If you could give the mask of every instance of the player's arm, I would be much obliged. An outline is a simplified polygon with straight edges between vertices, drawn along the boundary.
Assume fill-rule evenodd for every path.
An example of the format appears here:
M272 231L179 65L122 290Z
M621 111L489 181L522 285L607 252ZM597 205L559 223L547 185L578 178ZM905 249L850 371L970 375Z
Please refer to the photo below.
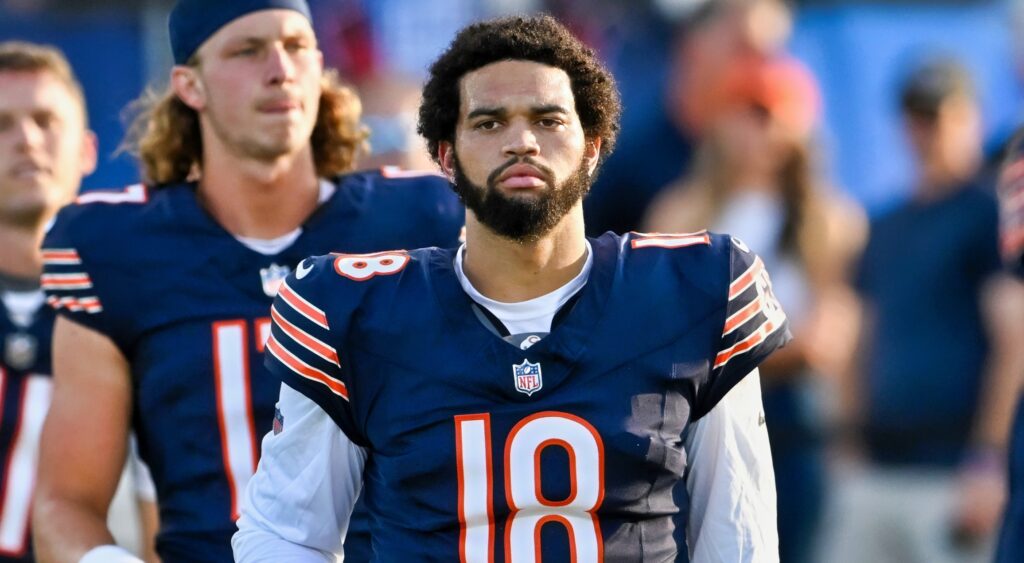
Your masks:
M247 487L237 532L232 539L235 560L241 563L251 563L288 561L299 563L333 562L341 550L350 515L361 488L366 452L351 442L326 412L312 400L284 384L281 390L275 429L263 439L261 462Z
M111 546L114 542L106 524L107 509L114 494L125 462L131 407L130 371L126 360L116 345L108 337L60 316L55 323L53 338L54 389L52 403L41 435L39 472L33 510L33 529L36 554L41 561L70 562L78 561L97 546L109 546L91 555L105 561L140 561L124 551Z
M706 415L695 424L685 437L687 456L691 461L686 476L686 486L691 498L687 535L691 561L734 561L748 563L777 562L779 557L776 512L776 496L775 481L767 431L764 421L759 374L756 368L741 381Z
M972 453L965 462L961 473L960 508L957 525L964 533L975 536L985 536L997 527L1005 498L1005 452L1016 403L1024 381L1024 349L1020 346L1024 339L1024 283L1005 275L998 275L986 285L983 297L983 310L990 341L990 347L981 398L974 430Z

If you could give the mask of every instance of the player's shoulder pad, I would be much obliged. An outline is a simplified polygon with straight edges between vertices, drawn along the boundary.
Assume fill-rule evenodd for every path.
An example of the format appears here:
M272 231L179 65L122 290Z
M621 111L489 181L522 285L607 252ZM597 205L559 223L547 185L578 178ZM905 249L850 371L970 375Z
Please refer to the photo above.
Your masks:
M334 253L305 259L300 262L282 285L278 295L295 308L301 308L303 304L311 306L317 312L316 316L347 316L360 307L370 293L391 290L397 285L403 273L414 263L423 263L416 258L421 251L392 250L367 254L350 254Z
M463 206L452 189L448 178L436 172L426 171L406 171L396 167L384 167L377 170L358 172L338 177L335 181L340 189L345 190L354 201L370 210L381 209L401 209L408 213L421 213L435 220L449 219L462 221L464 216Z
M79 195L74 202L61 209L48 227L45 246L87 247L98 244L106 246L120 244L127 240L122 231L130 225L130 218L151 201L151 189L142 184L134 184L120 189L102 190L94 190Z
M683 263L712 259L723 259L729 256L732 237L703 230L690 233L645 233L631 232L623 237L622 242L626 254L635 258L647 257Z
M622 238L623 253L634 270L663 278L670 275L705 288L714 294L720 293L721 285L729 283L734 251L738 243L744 251L749 252L745 245L727 234L713 233L704 230L690 233L629 233Z

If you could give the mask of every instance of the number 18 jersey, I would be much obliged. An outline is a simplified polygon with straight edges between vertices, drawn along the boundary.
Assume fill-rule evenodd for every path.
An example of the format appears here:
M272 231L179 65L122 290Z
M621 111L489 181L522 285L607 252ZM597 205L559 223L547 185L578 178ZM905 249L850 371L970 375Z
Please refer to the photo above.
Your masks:
M266 364L283 382L316 402L354 443L367 449L363 495L375 527L373 542L376 561L605 561L685 561L688 498L683 477L688 464L683 432L708 411L745 375L788 338L787 323L760 260L730 237L699 233L690 235L607 235L591 241L595 260L588 280L569 309L546 337L523 350L484 327L457 278L453 250L426 249L365 255L335 255L304 261L284 285L274 305Z

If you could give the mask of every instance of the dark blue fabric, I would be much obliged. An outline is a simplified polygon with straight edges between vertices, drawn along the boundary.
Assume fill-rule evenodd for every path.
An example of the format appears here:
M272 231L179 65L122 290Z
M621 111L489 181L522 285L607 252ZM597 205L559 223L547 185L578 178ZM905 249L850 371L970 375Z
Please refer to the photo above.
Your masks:
M287 9L297 11L312 21L310 10L305 0L179 0L171 11L168 26L175 65L185 65L198 48L211 36L223 26L240 17L255 11L277 9Z
M1009 453L1009 497L1006 508L1003 525L997 548L996 563L1018 563L1024 560L1024 396L1018 403L1016 416L1014 422Z
M368 447L363 492L374 525L374 561L454 561L459 559L460 532L458 438L459 419L468 415L485 421L491 445L472 445L491 459L491 488L477 494L491 495L495 561L507 560L503 539L513 509L508 500L508 447L527 420L545 419L530 432L543 432L552 419L570 419L587 425L602 454L598 466L580 469L590 478L603 477L603 498L593 514L607 561L688 561L684 537L688 512L683 435L690 423L712 408L729 389L788 338L786 324L769 305L770 285L752 264L755 258L720 235L688 248L633 247L638 237L607 234L592 241L594 266L575 306L546 337L525 351L501 338L481 323L454 270L452 250L417 250L390 260L408 260L400 270L359 280L342 275L337 257L313 259L310 274L288 277L288 286L325 316L328 329L305 318L279 297L275 304L282 317L337 350L339 363L330 363L296 343L275 323L272 331L274 343L345 388L344 394L316 379L300 376L274 353L266 355L267 367L287 384L316 401L351 439ZM542 472L543 495L551 499L567 499L572 489L565 455L541 456L531 470ZM540 551L545 561L566 561L565 530L544 528ZM542 385L529 395L516 389L515 367L526 361L537 364ZM765 304L750 320L723 335L724 320L751 303ZM745 352L725 361L723 352L742 342Z
M44 244L51 248L76 249L82 264L73 266L47 265L47 273L65 273L71 269L88 272L93 288L50 293L56 298L73 297L77 290L99 296L103 312L61 309L58 313L110 336L130 361L133 379L133 428L138 436L140 456L150 467L157 490L161 524L156 548L164 563L232 561L230 538L236 529L232 516L232 503L240 497L228 481L220 421L219 352L237 354L246 373L255 445L271 429L280 383L263 369L262 351L272 299L264 287L261 270L274 265L292 268L311 252L371 252L404 247L455 246L464 221L463 209L444 178L437 176L394 178L375 172L349 174L336 180L336 193L305 221L300 238L277 255L265 256L245 247L221 226L199 205L193 185L183 184L150 189L145 202L78 204L62 209ZM218 345L218 337L232 335L241 335L235 350ZM352 541L365 541L366 522L353 524Z
M868 306L871 323L865 360L866 446L871 457L879 463L951 467L959 463L974 422L988 346L980 306L980 292L985 281L1000 268L997 226L998 210L993 194L972 184L941 199L925 203L909 202L874 221L858 275L858 287Z
M5 484L0 490L0 520L19 516L8 514L5 510L17 511L23 510L28 514L30 498L23 503L15 502L7 505L9 472L19 430L26 415L27 407L25 396L26 386L31 378L51 377L51 358L50 353L52 329L55 315L49 307L43 306L29 326L21 330L8 318L4 306L0 303L0 397L3 407L0 411L0 483ZM30 364L13 367L5 360L5 343L8 338L19 333L26 334L35 340L35 355ZM31 563L34 559L30 531L26 521L25 533L20 548L8 550L0 548L0 563ZM27 461L20 458L19 463Z

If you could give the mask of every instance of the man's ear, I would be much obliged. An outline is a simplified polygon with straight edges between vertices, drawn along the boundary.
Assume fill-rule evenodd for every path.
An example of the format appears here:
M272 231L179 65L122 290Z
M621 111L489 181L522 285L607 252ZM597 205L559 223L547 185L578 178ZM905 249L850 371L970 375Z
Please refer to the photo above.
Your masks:
M587 140L586 145L585 152L583 157L587 165L588 172L588 176L593 176L600 160L601 152L602 140L599 136L594 138Z
M173 66L171 73L171 87L179 99L186 105L194 110L200 111L206 107L206 95L205 88L198 75L197 70L193 67L181 65Z
M441 141L438 146L438 162L442 171L450 180L454 181L455 175L455 156L454 147L452 143L445 141Z
M90 130L86 130L83 134L83 140L81 148L80 161L80 172L83 177L92 174L96 169L98 162L98 139L95 133Z

